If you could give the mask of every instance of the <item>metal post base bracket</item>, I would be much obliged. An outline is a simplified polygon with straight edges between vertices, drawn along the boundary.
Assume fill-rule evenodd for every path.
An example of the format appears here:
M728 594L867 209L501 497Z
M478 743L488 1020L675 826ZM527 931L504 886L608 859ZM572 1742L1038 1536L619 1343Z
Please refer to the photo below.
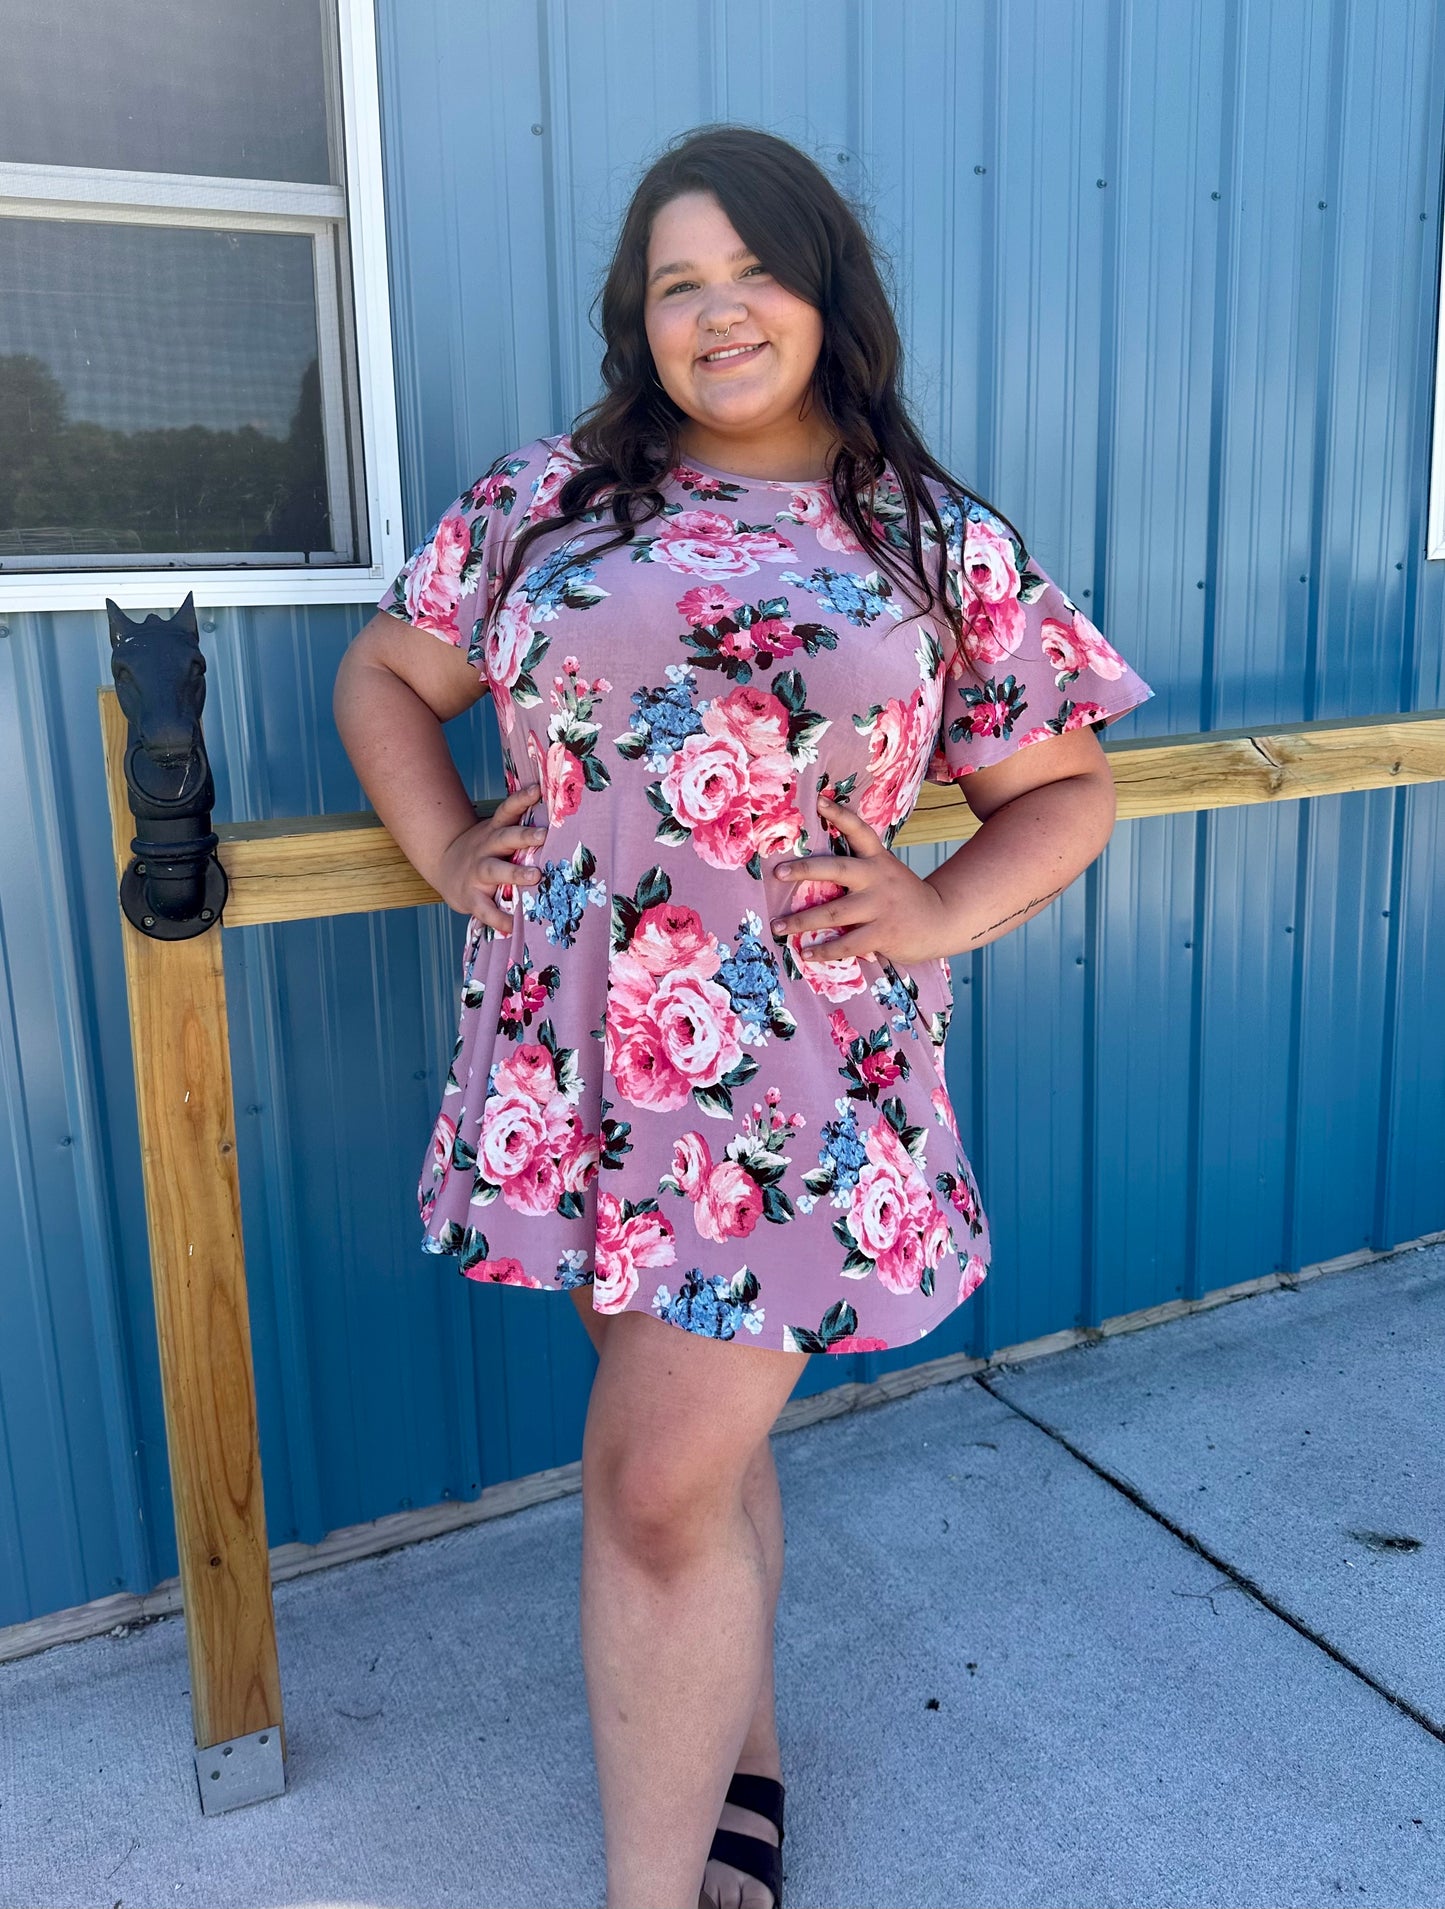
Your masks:
M217 1814L285 1794L285 1779L281 1730L274 1726L195 1751L195 1763L203 1815Z

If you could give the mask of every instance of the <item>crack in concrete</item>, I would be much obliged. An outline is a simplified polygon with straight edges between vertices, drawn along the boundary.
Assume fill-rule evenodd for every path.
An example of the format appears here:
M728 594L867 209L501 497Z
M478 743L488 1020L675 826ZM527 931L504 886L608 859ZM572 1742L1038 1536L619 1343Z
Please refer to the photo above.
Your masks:
M1154 1505L1134 1485L1083 1450L1059 1430L995 1388L987 1372L973 1374L973 1382L1008 1409L1038 1429L1146 1515L1219 1571L1233 1587L1240 1589L1345 1670L1357 1678L1439 1742L1445 1745L1445 1729L1406 1698L1394 1691L1290 1611L1253 1579Z

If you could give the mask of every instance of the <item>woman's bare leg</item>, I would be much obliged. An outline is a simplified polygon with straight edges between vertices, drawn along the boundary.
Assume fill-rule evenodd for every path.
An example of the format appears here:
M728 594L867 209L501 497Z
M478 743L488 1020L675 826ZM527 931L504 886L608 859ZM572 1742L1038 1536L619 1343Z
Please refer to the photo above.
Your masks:
M743 1505L757 1532L765 1562L768 1591L764 1666L758 1697L736 1765L737 1770L782 1780L775 1702L774 1647L777 1609L784 1567L785 1532L780 1490L770 1435L763 1436L743 1479ZM771 1909L770 1893L765 1886L730 1865L708 1859L704 1877L705 1902L728 1909ZM768 1818L725 1801L721 1808L718 1826L777 1843L776 1828ZM599 1357L613 1317L594 1310L590 1287L573 1288L571 1295L580 1319Z
M763 1544L742 1500L743 1476L800 1374L793 1355L697 1337L638 1312L610 1319L589 1406L583 1453L582 1649L604 1821L610 1909L695 1909L710 1841L754 1714L766 1667L770 1590Z
M785 1530L779 1483L770 1435L762 1438L743 1480L743 1504L757 1531L766 1562L771 1614L764 1674L755 1709L739 1759L738 1770L781 1778L775 1706L774 1661L774 1626L784 1568ZM592 1303L590 1285L573 1288L570 1296L599 1359L612 1316L597 1312ZM721 1825L759 1834L756 1817L727 1804L726 1811L739 1820L729 1821L726 1815ZM765 1823L762 1830L770 1834L770 1826Z

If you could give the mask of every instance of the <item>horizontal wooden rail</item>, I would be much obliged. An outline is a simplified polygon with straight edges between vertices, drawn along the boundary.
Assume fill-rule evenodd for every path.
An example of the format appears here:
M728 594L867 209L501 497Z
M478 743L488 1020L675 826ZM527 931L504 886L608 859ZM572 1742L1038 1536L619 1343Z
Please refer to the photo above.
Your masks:
M1286 729L1218 731L1182 737L1136 739L1104 744L1116 782L1120 820L1349 792L1445 778L1445 709L1394 716L1306 722ZM218 825L219 855L231 883L223 921L230 927L424 905L441 899L407 861L374 814L360 813ZM894 845L901 847L966 839L980 826L959 787L927 784ZM480 816L497 806L493 800L476 805Z

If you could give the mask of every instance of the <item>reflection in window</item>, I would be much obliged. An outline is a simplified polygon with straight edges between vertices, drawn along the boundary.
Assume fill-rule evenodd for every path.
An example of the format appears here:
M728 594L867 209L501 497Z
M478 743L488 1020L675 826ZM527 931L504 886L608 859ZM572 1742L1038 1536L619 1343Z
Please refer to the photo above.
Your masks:
M312 240L304 234L0 218L0 279L10 290L0 307L0 486L0 559L81 554L220 555L227 552L326 553L334 548L326 480Z

